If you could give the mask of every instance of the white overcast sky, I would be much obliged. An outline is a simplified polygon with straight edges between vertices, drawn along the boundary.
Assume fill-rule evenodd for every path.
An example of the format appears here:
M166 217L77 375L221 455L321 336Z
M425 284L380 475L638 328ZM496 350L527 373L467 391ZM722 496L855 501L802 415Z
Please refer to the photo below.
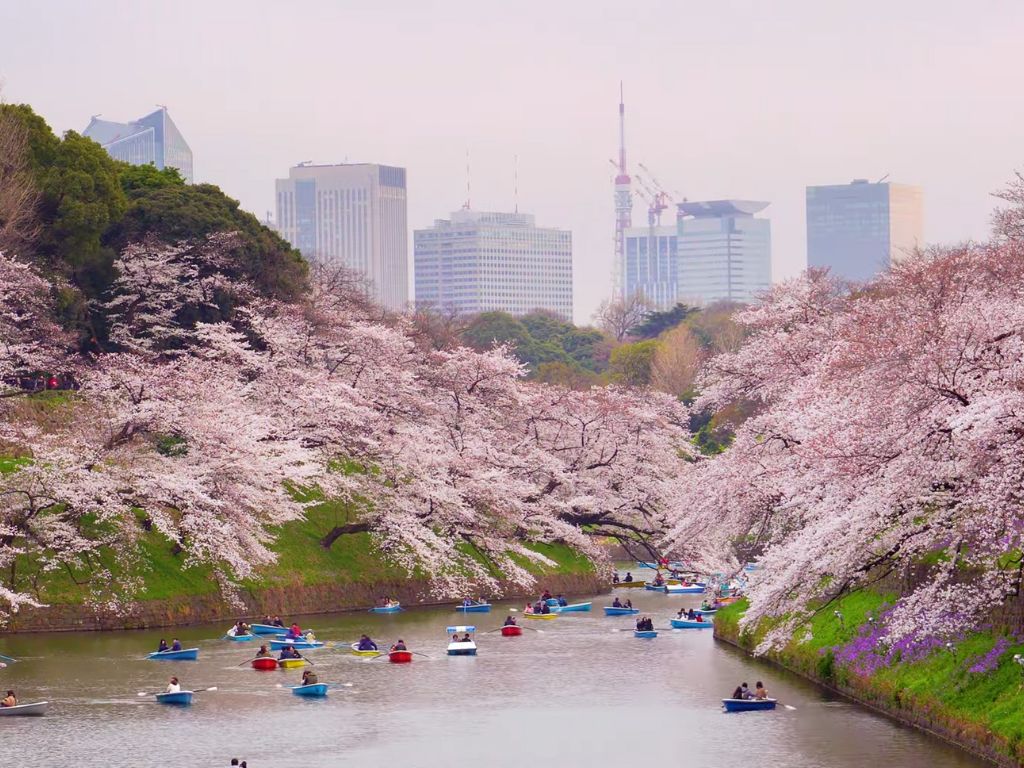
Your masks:
M577 321L586 320L610 288L613 217L610 158L616 154L618 83L625 81L629 160L644 163L667 189L694 200L734 197L771 201L774 278L796 275L805 265L804 186L863 177L921 184L925 191L926 238L936 243L986 236L993 192L1024 164L1024 0L714 0L661 2L585 0L322 2L90 0L0 0L0 69L6 101L30 103L59 132L84 129L92 114L125 121L165 104L194 151L197 180L214 182L261 217L273 206L273 181L298 161L388 163L408 168L409 228L424 227L461 206L466 197L466 151L470 150L473 208L508 210L513 206L513 156L519 155L519 210L535 213L539 223L573 231ZM634 208L635 224L646 218L640 205Z

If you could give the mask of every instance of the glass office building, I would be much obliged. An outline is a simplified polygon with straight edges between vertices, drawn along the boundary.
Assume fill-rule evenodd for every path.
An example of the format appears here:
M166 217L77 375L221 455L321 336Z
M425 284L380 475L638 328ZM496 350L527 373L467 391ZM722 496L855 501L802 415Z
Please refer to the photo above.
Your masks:
M870 183L866 180L858 179L849 184L806 187L807 267L828 269L836 277L857 282L869 280L923 243L923 194L920 187L890 183Z
M621 281L625 296L642 295L657 309L664 310L673 307L678 300L679 276L678 232L676 226L632 227L626 230Z
M567 320L572 320L573 302L571 231L537 227L531 214L486 212L465 209L452 213L449 220L435 220L433 228L414 231L414 260L416 306L470 314L487 311L503 311L520 316L536 309L548 310Z
M96 141L114 158L134 165L154 164L159 170L168 167L176 168L188 184L194 181L192 151L164 107L137 120L126 123L102 120L94 116L82 134Z
M406 171L402 168L367 163L327 165L303 164L290 169L288 178L276 180L276 219L278 232L309 260L347 267L365 279L372 295L382 306L393 311L404 311L408 304L408 245Z
M748 303L756 301L771 286L771 243L770 220L754 216L768 206L767 202L736 200L678 203L677 236L679 286L677 301L699 306L721 301Z

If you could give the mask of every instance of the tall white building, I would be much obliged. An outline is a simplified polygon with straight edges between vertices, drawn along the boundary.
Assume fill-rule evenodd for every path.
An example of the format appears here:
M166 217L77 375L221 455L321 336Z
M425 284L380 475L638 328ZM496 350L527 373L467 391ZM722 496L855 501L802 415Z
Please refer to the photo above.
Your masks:
M465 209L452 213L449 220L436 220L433 227L414 231L414 264L416 305L469 314L487 311L503 311L519 315L538 309L548 310L567 320L572 320L573 300L571 231L537 227L533 214L483 212Z
M279 232L310 261L344 266L365 277L376 300L385 308L395 311L406 310L408 302L408 262L406 172L404 168L373 164L303 165L290 168L288 178L276 180L276 219Z
M686 202L678 204L677 243L679 258L679 290L677 300L690 305L703 305L719 301L751 303L771 286L771 251L770 220L753 216L768 206L767 202L736 200L717 200L704 202Z
M624 296L643 295L657 310L668 310L676 304L679 290L678 226L629 227L625 230L621 282Z
M806 187L807 258L809 267L826 268L837 278L860 282L868 280L923 243L923 194L920 187L893 183L870 183L864 179L857 179L849 184Z

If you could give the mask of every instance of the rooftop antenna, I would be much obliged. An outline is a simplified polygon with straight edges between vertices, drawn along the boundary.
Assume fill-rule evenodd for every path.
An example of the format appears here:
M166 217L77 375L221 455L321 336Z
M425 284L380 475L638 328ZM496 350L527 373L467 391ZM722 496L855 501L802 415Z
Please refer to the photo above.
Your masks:
M467 210L471 210L471 185L470 162L470 154L467 146L466 153L466 199L462 209Z
M886 173L884 176L879 179L876 183L880 184L884 182L885 180L889 178L890 174L891 173Z
M514 212L518 215L518 156L517 153L514 157Z

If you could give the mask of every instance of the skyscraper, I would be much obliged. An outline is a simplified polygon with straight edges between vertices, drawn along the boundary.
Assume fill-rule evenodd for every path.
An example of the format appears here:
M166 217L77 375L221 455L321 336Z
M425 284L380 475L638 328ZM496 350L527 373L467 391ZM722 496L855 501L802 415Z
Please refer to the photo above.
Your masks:
M869 280L916 247L923 244L923 195L920 187L891 183L871 183L863 179L857 179L849 184L806 187L807 262L811 268L827 268L838 278L855 281Z
M279 232L309 260L347 267L367 280L374 298L387 309L400 312L408 307L408 261L406 172L404 168L365 163L361 164L317 165L303 164L289 169L289 178L276 180L276 221Z
M771 286L771 247L770 220L753 216L768 206L767 202L736 200L717 200L704 202L686 202L678 204L677 243L679 258L679 288L677 300L692 305L703 305L718 301L749 303L754 301Z
M622 284L625 297L641 294L658 310L670 309L677 301L679 285L678 225L667 226L632 227L625 230Z
M97 141L113 158L135 165L153 164L159 169L170 167L176 168L188 183L193 183L193 160L192 151L165 108L161 108L137 120L126 123L103 120L94 115L82 135Z
M453 213L449 220L436 220L433 227L414 231L415 288L417 305L468 314L498 310L520 315L536 309L548 310L567 320L572 320L573 301L571 232L558 229L536 227L533 214L482 212L464 209Z

